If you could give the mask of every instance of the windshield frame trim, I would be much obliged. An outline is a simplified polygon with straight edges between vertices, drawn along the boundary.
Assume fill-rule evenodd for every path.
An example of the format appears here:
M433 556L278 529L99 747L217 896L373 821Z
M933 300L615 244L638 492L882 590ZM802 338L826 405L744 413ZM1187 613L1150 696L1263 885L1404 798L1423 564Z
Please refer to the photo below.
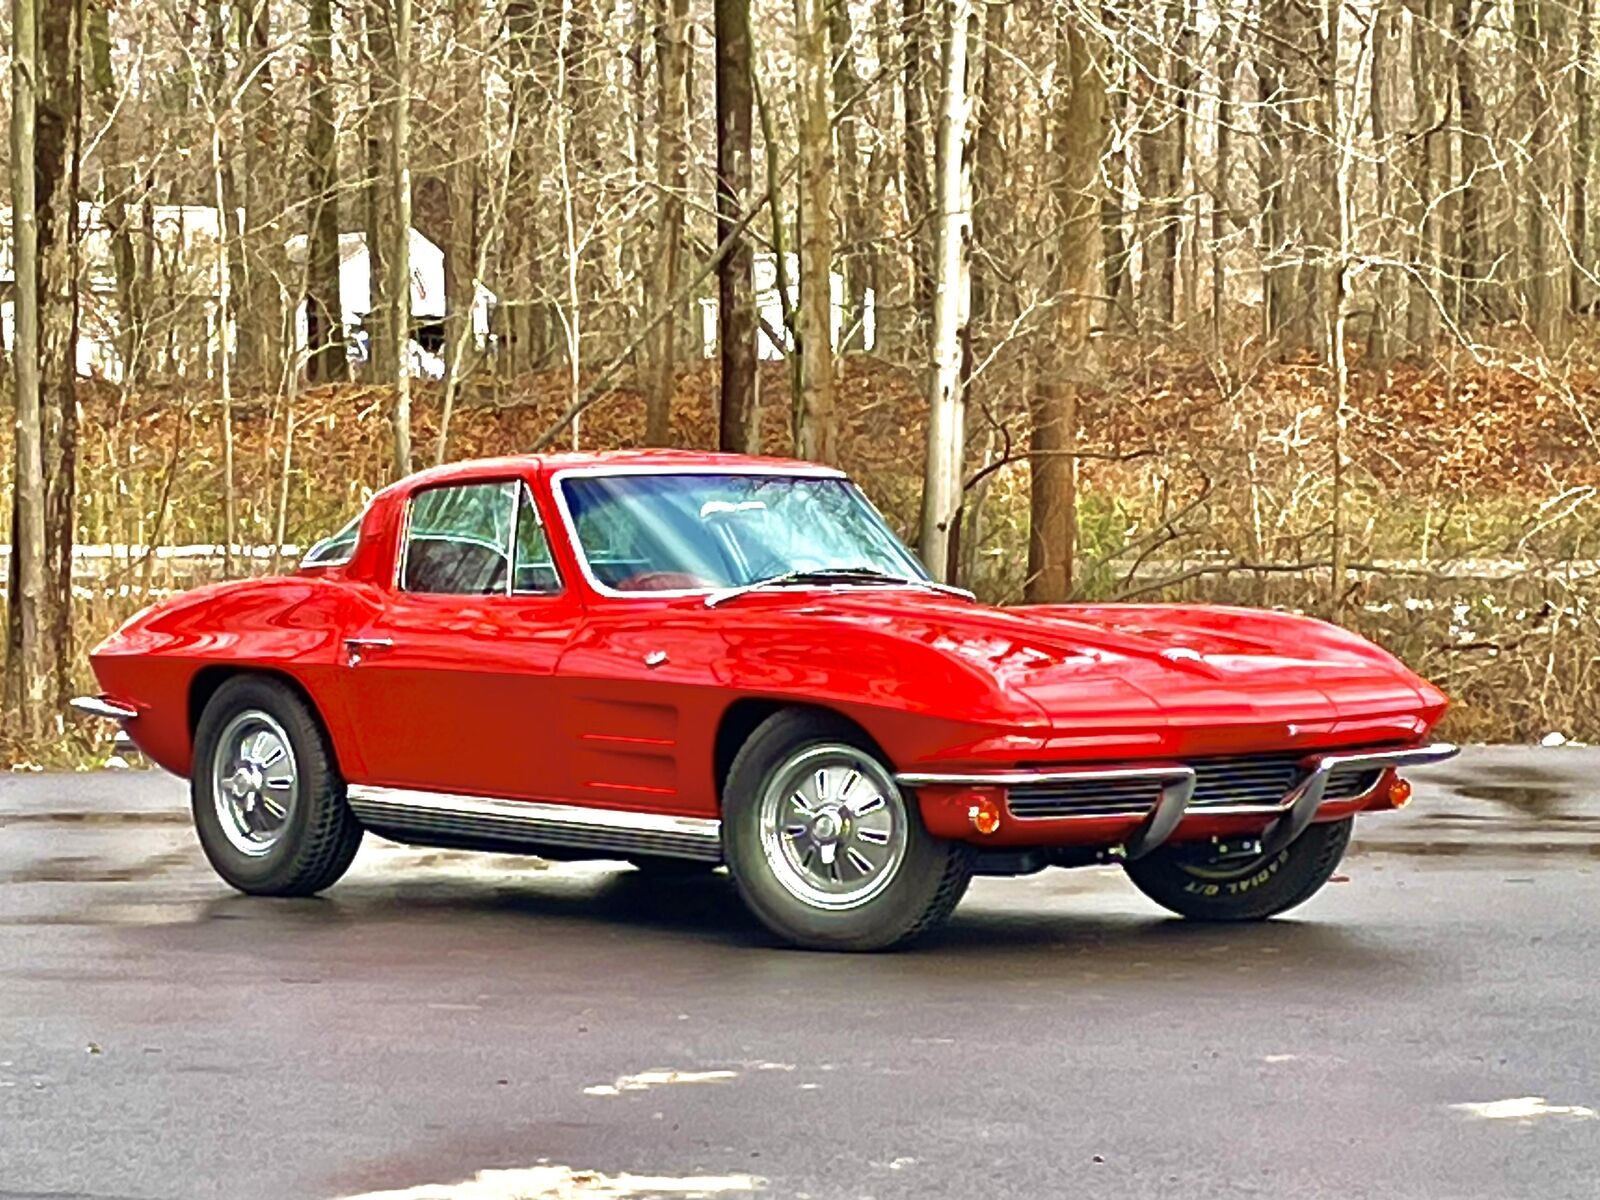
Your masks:
M761 465L745 463L722 465L701 464L685 465L605 465L559 468L549 474L549 488L561 521L564 535L586 585L598 596L631 601L701 597L727 589L714 587L631 591L615 589L601 582L593 572L582 544L562 485L567 479L616 477L621 476L718 475L759 476L779 478L832 479L850 482L848 475L839 469L820 465ZM886 582L883 587L906 588L915 585ZM820 584L805 586L826 589L835 585ZM851 584L858 589L865 585Z

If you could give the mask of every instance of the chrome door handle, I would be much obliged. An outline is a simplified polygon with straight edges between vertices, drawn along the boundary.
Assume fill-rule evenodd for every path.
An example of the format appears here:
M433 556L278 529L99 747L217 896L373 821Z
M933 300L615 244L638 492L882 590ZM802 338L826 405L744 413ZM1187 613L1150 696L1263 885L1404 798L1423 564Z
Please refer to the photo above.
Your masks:
M347 665L355 667L368 652L385 650L393 647L394 643L391 638L370 638L348 637L343 642L347 657Z

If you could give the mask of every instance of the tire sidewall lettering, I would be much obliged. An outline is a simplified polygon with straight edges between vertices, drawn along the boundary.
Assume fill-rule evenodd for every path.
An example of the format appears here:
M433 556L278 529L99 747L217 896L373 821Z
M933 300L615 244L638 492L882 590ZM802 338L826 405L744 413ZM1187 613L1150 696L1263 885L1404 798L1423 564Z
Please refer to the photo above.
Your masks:
M1183 890L1188 894L1206 898L1213 898L1221 896L1240 896L1269 884L1290 858L1290 851L1285 847L1267 864L1255 868L1241 878L1218 881L1191 880L1186 882Z

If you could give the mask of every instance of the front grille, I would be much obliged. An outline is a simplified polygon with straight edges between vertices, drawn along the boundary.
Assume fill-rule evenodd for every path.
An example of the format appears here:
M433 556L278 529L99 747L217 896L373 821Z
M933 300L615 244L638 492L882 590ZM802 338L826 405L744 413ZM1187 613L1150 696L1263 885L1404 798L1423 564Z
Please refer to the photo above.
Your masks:
M1019 818L1034 818L1068 816L1144 816L1159 799L1161 781L1153 778L1135 779L1085 779L1081 780L1060 780L1043 783L1011 786L1008 790L1007 802L1012 815Z
M1281 803L1291 791L1306 779L1310 771L1301 765L1303 755L1287 754L1242 756L1196 760L1190 763L1196 773L1196 785L1189 808L1240 805L1275 805ZM1324 800L1350 799L1362 795L1377 784L1382 769L1353 765L1334 768L1324 793Z
M1188 762L1196 776L1195 787L1188 810L1237 806L1279 807L1310 772L1302 765L1304 754L1278 753L1199 759ZM1023 818L1113 816L1129 817L1146 815L1159 799L1161 779L1097 779L1090 777L1011 786L1008 790L1008 806L1013 816ZM1376 787L1383 769L1354 765L1333 770L1323 800L1353 799Z
M1276 805L1309 774L1300 764L1303 755L1274 755L1253 755L1197 760L1190 763L1196 773L1196 786L1190 803L1192 808L1222 805Z

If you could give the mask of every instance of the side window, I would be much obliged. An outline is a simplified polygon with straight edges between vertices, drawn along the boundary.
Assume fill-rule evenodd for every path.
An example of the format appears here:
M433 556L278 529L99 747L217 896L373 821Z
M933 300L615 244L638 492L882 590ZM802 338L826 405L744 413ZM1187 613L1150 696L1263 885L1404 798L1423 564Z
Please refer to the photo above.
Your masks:
M353 555L359 538L361 523L365 514L364 510L336 533L314 545L301 561L303 567L339 565L348 562Z
M553 562L546 533L530 491L525 483L520 486L520 501L517 508L517 521L513 591L518 594L551 594L561 591L561 583Z
M504 594L508 589L517 483L491 483L439 486L414 495L410 500L401 581L403 590L422 593L473 595Z

